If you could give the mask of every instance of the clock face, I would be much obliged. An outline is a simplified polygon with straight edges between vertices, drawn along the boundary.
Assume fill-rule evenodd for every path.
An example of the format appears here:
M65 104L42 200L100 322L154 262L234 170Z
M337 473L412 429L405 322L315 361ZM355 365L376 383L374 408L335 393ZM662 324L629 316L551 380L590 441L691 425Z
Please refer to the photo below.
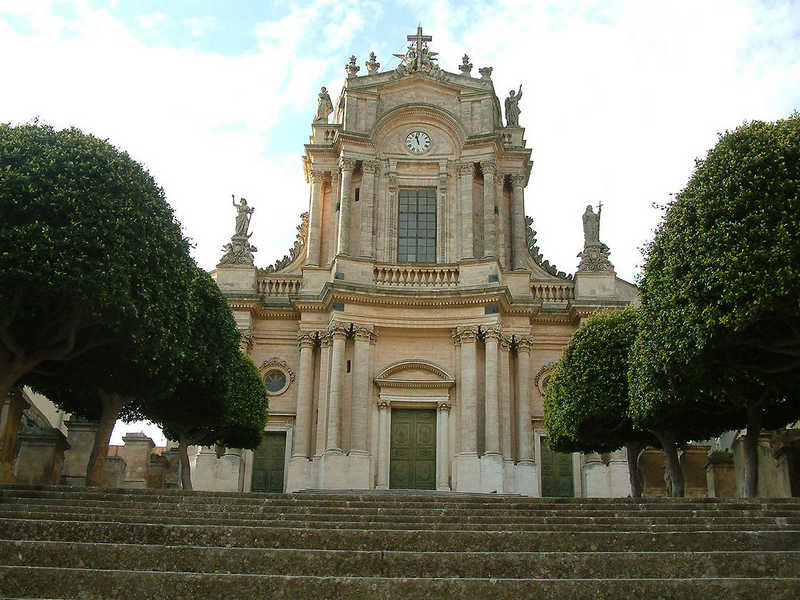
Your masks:
M422 153L428 150L431 143L431 139L429 135L422 131L413 131L407 135L406 140L407 149L414 153Z

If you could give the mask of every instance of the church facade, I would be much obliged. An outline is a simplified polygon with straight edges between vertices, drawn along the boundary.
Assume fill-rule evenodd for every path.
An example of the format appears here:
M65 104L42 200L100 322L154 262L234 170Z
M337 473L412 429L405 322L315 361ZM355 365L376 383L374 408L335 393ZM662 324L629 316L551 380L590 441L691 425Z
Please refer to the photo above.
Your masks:
M584 215L585 244L575 276L558 271L541 257L525 207L525 189L532 172L531 150L526 144L518 103L523 91L512 91L501 106L487 67L474 76L466 54L456 73L441 68L420 27L395 68L382 71L373 53L362 70L353 56L345 68L347 76L335 106L323 87L303 161L310 196L291 254L267 269L257 269L246 233L252 208L240 201L235 234L214 274L234 312L248 352L262 371L270 393L270 420L262 447L232 460L233 489L275 491L311 489L420 489L548 495L627 495L625 456L589 457L550 454L543 437L542 391L553 364L582 319L599 308L624 306L636 299L636 287L616 277L606 246L599 241L599 215L589 207Z

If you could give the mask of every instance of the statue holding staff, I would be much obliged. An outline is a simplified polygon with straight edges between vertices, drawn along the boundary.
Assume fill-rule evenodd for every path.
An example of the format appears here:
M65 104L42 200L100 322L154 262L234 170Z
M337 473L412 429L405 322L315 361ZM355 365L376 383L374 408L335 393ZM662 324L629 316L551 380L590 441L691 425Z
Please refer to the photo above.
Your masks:
M240 202L238 205L235 200L235 195L232 195L232 200L233 206L237 208L238 212L236 217L235 228L235 236L244 237L249 237L247 232L252 214L254 212L254 208L248 206L245 198L240 198Z

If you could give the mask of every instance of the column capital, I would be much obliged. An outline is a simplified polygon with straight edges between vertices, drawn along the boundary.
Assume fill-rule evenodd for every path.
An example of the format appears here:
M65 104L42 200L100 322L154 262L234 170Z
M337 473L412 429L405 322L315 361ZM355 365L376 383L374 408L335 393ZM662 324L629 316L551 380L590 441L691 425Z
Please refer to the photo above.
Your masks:
M523 187L525 182L525 176L521 174L513 174L513 173L509 175L511 182L514 187Z
M496 172L497 168L496 162L493 160L482 160L480 164L482 171L485 176L487 175L494 176Z
M325 348L330 347L331 343L332 343L332 339L331 335L329 331L320 331L318 337L321 347Z
M379 410L387 410L391 408L391 403L388 399L384 398L379 398L377 402L377 406Z
M316 342L316 332L312 331L301 331L298 335L297 339L298 347L302 349L303 348L313 348Z
M341 338L345 338L349 335L350 331L350 327L343 323L338 322L334 322L329 325L328 332L327 332L331 339Z
M472 162L456 162L456 170L459 176L464 177L468 175L472 175L473 173L474 167Z
M374 175L379 171L380 163L376 160L363 160L362 163L362 173Z
M531 336L514 336L514 341L516 348L517 352L530 353L533 345L533 340Z
M324 179L326 172L320 169L315 169L311 168L311 179L312 183L316 183L317 184L321 183Z
M373 328L360 325L353 325L353 333L356 340L360 340L367 341L371 343L374 343L377 337L377 335Z
M451 405L449 401L441 401L437 403L437 408L439 412L449 412L451 408Z
M339 159L339 166L342 172L346 172L348 171L352 172L355 168L357 162L356 159L341 156Z
M500 337L499 344L500 349L505 352L510 352L512 345L512 339L509 337L504 335Z
M478 328L470 326L468 327L457 327L452 334L452 338L455 344L468 343L475 343L478 338Z
M482 326L481 329L485 341L491 339L495 339L498 343L502 338L502 328L497 325L491 325L487 326Z

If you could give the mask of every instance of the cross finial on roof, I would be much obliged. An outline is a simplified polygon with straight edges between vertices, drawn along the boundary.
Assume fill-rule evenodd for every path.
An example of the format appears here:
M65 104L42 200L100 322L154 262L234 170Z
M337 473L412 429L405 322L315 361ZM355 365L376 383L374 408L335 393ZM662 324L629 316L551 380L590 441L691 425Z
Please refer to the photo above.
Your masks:
M426 42L432 41L432 36L428 35L423 35L421 24L418 24L417 32L416 35L407 35L407 41L415 42L416 50L416 57L417 69L419 69L421 65L421 60L423 47L423 43Z

